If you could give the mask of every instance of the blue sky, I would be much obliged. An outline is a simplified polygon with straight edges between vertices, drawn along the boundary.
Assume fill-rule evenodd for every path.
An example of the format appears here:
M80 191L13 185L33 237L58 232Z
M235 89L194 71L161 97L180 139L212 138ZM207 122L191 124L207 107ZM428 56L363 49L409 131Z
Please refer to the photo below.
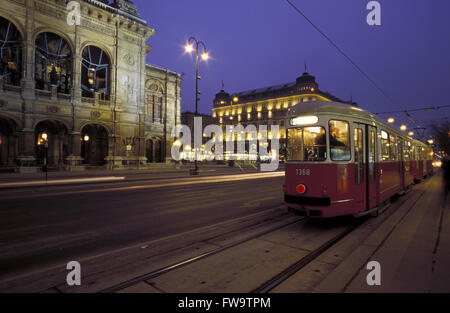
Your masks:
M310 1L292 0L315 24L331 38L393 99L394 103L388 100L284 0L135 0L140 13L158 33L148 42L153 48L146 61L184 74L182 88L182 111L194 110L194 57L184 54L183 47L189 37L193 36L205 42L212 58L208 63L200 63L202 97L199 106L200 112L211 114L212 102L223 81L227 92L235 92L291 82L303 73L305 59L309 72L316 77L321 90L329 92L345 100L352 98L363 108L373 112L399 110L403 107L409 109L450 104L447 99L450 87L450 0L399 0L393 1L381 0L381 26L368 26L366 22L368 0L320 0ZM450 117L450 108L437 111L412 113L422 126ZM405 123L411 128L415 126L402 114L393 114L398 124Z

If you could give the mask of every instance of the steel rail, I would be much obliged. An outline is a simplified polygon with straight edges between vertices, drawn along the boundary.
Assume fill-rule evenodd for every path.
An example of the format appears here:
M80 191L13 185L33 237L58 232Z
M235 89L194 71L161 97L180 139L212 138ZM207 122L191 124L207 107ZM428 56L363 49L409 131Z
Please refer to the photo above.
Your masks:
M109 287L98 292L99 293L113 293L124 289L146 280L154 278L167 273L174 270L185 266L214 255L237 246L249 241L294 224L307 218L301 218L291 222L277 226L270 229L254 235L245 238L238 241L199 255L191 258L186 259L168 266L159 269L143 275L134 278L113 286Z

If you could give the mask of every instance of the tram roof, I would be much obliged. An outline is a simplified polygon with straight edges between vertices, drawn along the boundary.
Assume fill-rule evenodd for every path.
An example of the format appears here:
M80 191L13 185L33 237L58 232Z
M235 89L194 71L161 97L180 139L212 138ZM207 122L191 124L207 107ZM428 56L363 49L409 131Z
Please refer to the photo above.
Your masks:
M357 118L383 125L383 127L397 135L409 138L414 141L421 142L419 143L426 144L421 141L410 137L405 134L399 130L386 123L374 114L370 112L355 106L344 103L336 102L325 101L319 100L321 101L300 102L290 108L287 113L287 117L291 117L304 115L325 114L333 114L350 117Z
M371 113L358 107L351 105L343 103L326 101L322 100L318 101L301 102L291 107L288 111L288 116L293 116L313 114L334 114L351 116L357 118L368 119L385 124L378 117Z

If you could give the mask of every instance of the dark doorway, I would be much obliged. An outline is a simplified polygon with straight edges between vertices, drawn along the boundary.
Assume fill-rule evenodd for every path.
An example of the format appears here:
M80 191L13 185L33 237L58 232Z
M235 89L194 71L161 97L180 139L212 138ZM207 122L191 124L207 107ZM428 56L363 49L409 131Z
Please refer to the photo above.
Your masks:
M91 165L100 166L106 164L106 158L108 154L108 133L105 127L95 124L91 124L84 127L82 131L82 156L84 159L84 164Z
M163 160L162 155L162 141L160 140L156 140L155 145L155 162L158 163L162 163Z
M61 122L54 120L46 120L37 124L35 128L35 151L37 163L39 165L43 165L45 156L47 159L47 165L53 167L58 167L62 166L67 155L68 143L68 132L66 127Z
M14 135L15 123L8 119L0 118L0 166L9 166L13 165L16 157L16 138Z
M146 143L146 153L147 163L152 163L153 161L153 141L151 140L147 140Z

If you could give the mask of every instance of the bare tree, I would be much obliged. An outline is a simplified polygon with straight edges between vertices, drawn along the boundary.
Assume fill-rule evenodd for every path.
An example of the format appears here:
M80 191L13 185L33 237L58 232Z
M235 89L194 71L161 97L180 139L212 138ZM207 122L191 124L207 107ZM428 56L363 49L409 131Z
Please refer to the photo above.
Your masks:
M443 122L430 125L430 127L432 134L437 146L438 146L439 151L443 151L448 155L450 155L450 120L444 120Z

